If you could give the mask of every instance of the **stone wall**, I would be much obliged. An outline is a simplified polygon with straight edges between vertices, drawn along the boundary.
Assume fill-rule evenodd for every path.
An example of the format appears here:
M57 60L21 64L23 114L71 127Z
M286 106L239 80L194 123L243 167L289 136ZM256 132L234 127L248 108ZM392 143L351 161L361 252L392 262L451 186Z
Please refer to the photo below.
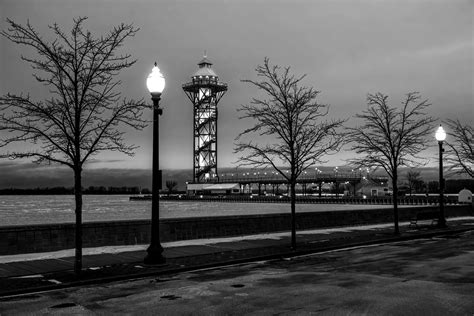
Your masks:
M195 239L237 236L270 232L286 231L290 230L290 213L286 214L271 214L257 215L164 219L160 221L160 233L162 242ZM74 224L44 224L46 225L0 227L0 255L51 251L74 248ZM110 245L126 245L145 244L149 243L150 221L146 220L135 220L133 221L99 222L88 222L83 224L83 247L94 247ZM297 230L330 227L381 223L393 221L393 210L389 208L367 210L297 213ZM469 215L474 215L472 205L450 205L445 207L446 218ZM438 211L437 206L426 206L422 207L400 208L399 213L400 221L405 221L415 216L417 212L429 212Z

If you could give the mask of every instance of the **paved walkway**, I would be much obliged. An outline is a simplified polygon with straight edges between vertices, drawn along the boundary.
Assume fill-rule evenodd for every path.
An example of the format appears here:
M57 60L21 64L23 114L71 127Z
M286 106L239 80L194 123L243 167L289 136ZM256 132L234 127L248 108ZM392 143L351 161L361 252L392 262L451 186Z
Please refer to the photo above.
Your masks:
M190 270L258 260L266 260L350 247L421 238L430 238L434 236L459 232L474 229L474 217L448 218L448 228L441 229L430 225L431 221L422 222L416 227L410 227L408 222L400 223L401 236L393 236L393 224L385 224L310 230L297 232L297 250L293 251L289 248L290 240L288 232L227 238L194 240L164 243L164 255L167 259L166 265L147 266L142 263L146 253L146 245L92 248L84 249L83 265L84 270L80 278L76 277L72 270L74 262L74 250L69 250L47 253L0 256L0 296L5 296L72 286L98 283L165 274L170 274Z

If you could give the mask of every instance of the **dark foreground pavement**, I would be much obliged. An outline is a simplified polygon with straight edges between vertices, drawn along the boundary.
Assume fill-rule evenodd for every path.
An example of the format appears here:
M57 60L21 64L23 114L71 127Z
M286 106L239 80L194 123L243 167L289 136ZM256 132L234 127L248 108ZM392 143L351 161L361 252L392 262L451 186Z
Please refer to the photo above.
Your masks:
M474 315L474 230L454 233L452 229L437 236L335 250L293 257L238 264L103 284L96 284L0 298L0 315L207 315L418 315Z
M0 303L0 315L2 310L1 305L15 295L42 291L81 286L154 276L170 275L182 272L205 268L209 268L233 264L292 257L301 255L357 246L394 242L453 235L474 230L474 217L448 220L448 227L442 228L431 226L429 222L422 223L416 227L409 227L406 223L400 226L401 236L394 236L392 226L363 226L337 230L317 230L297 233L298 250L292 251L289 247L290 241L288 235L275 239L275 234L263 235L259 238L238 241L234 240L208 244L183 245L178 247L165 248L164 256L168 259L166 265L146 266L142 263L145 256L145 251L133 251L84 256L83 261L85 269L79 279L72 271L74 257L52 259L21 261L0 264L0 296L4 297Z

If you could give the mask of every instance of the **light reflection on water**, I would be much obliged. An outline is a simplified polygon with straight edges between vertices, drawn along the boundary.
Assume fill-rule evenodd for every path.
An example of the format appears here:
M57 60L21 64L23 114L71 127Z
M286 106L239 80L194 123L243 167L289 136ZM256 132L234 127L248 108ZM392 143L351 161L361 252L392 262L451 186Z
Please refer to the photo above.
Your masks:
M0 226L35 224L64 223L75 221L74 208L74 195L25 195L21 196L5 195L0 195ZM289 204L279 203L233 203L178 201L160 201L160 218L175 218L192 217L238 215L281 213L289 213ZM83 221L109 221L139 219L151 219L151 201L129 201L129 195L84 195L83 200ZM391 206L373 205L311 204L297 204L297 212L301 212L377 208L389 207Z

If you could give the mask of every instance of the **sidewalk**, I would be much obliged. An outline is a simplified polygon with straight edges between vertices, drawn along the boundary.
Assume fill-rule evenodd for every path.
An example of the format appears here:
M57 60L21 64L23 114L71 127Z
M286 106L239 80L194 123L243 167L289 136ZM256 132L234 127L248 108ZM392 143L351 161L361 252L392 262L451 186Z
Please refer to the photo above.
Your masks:
M168 261L165 265L151 266L143 265L147 245L92 248L84 249L83 264L84 270L79 280L72 271L74 263L74 249L57 252L0 256L0 296L6 296L80 285L94 284L150 276L156 277L166 274L173 274L185 271L260 260L268 260L351 247L422 238L430 238L435 236L453 234L474 229L474 217L459 217L457 218L448 218L448 228L441 229L430 225L431 221L422 222L416 227L409 227L409 222L400 223L401 236L393 236L393 224L384 224L297 231L297 250L293 251L289 248L290 242L289 232L216 239L190 240L177 242L163 243L164 255Z

